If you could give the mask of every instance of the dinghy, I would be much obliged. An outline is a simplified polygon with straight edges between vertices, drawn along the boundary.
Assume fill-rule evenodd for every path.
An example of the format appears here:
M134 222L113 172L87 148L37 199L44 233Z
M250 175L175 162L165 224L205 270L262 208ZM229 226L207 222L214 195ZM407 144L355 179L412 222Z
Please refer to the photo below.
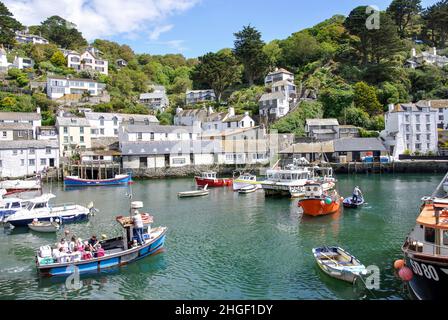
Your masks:
M357 208L362 205L364 204L364 200L362 196L360 197L358 197L357 201L353 201L353 197L348 197L343 200L343 206L347 208Z
M244 194L252 193L258 190L260 188L256 186L258 185L249 185L251 186L246 186L239 189L237 193Z
M334 278L353 283L358 276L367 274L366 267L355 257L340 247L332 246L330 247L323 247L313 248L312 251L318 265L323 272Z
M33 221L32 223L28 224L28 227L32 230L37 232L48 233L53 233L58 231L60 227L59 223L58 222L46 221Z
M190 191L178 192L178 197L182 198L185 197L192 197L205 196L209 194L209 190L207 190L208 185L205 185L205 186L203 189Z

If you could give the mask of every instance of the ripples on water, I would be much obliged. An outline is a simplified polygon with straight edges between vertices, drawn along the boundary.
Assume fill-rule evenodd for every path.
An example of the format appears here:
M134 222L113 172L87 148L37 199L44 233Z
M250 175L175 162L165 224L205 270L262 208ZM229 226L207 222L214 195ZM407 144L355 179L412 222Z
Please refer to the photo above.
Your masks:
M212 189L209 196L189 199L177 199L177 192L191 189L194 182L190 179L140 181L133 185L134 199L144 201L146 207L155 217L155 225L169 226L165 252L107 272L81 276L83 287L78 291L71 291L65 288L65 278L38 278L34 263L34 252L39 246L55 242L63 236L63 229L56 235L45 235L18 229L9 234L0 231L0 299L375 299L405 299L401 282L395 278L392 268L393 261L401 256L400 248L406 235L414 225L421 197L432 192L442 177L438 175L361 175L356 176L339 176L338 190L342 196L349 196L354 185L359 185L366 196L367 204L359 210L346 210L337 215L315 218L302 216L296 200L282 199L265 199L263 191L240 196L229 189ZM77 236L86 239L93 234L115 236L121 233L113 217L128 214L129 201L125 196L127 188L113 187L82 189L63 191L60 185L53 185L51 191L57 195L57 202L75 202L85 205L93 200L100 212L88 222L65 226ZM366 265L376 264L381 270L381 290L371 293L360 285L353 286L328 277L316 265L310 249L325 244L342 246L359 258Z

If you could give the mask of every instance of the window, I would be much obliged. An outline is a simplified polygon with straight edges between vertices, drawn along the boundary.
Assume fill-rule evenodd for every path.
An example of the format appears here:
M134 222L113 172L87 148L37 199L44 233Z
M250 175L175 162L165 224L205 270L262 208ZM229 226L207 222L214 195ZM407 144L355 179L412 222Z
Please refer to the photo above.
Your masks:
M442 121L444 120L444 116L443 115L439 115L439 120Z
M114 135L118 135L118 129L114 129Z
M24 133L23 131L18 131L18 137L23 137Z
M80 136L80 142L83 143L84 143L84 136Z
M430 148L430 143L428 143L426 144L428 151Z
M31 155L35 154L35 149L34 148L30 148L29 150L29 154L31 154Z
M218 129L218 124L214 124L215 131L216 130ZM229 124L230 124L230 123L229 122Z
M420 134L417 134L416 136L416 140L419 141L420 141Z
M154 139L154 132L151 132L150 135L150 140L153 141Z
M406 140L409 140L410 139L410 135L408 134L406 134Z
M66 135L64 138L64 143L68 143L68 138Z
M23 159L21 159L21 166L24 166L25 164L25 160Z
M425 227L424 238L426 242L434 243L435 241L435 228Z
M42 166L46 166L46 159L40 159L40 163Z
M443 245L447 245L448 247L448 230L444 230L443 233Z
M1 168L3 164L2 165L2 160L0 160L0 168Z
M130 124L134 124L134 119L132 118L129 119Z
M429 131L431 130L431 128L430 124L426 124L426 130Z
M73 136L70 136L70 142L73 142L74 141Z
M3 131L2 135L4 136L2 137L7 137L7 132L5 131Z
M193 138L193 134L191 133L189 133L189 139L192 140Z
M429 134L428 133L426 137L429 142L431 139L431 135Z
M416 131L419 132L420 130L420 125L418 124L416 124Z
M409 122L409 115L405 115L405 122Z
M229 121L227 124L228 129L229 128L231 127L231 123Z
M103 135L104 135L104 128L101 128L100 130L100 134Z
M137 134L137 138L140 142L142 139L142 133L140 132L138 133Z
M51 147L46 147L46 154L51 154Z
M118 121L117 117L113 117L113 125L116 126L118 125Z
M245 128L244 127L244 121L241 122L241 127Z
M29 164L30 166L34 166L35 164L35 159L29 159Z
M84 127L80 127L80 134L84 134Z
M18 153L18 151L17 150L13 150L13 155L17 155Z
M406 132L409 132L410 130L410 125L406 125Z
M415 149L420 150L421 148L421 144L419 143L417 144L415 144Z
M429 123L430 121L430 115L426 115L426 122Z
M63 127L63 130L64 134L68 134L68 127Z
M104 126L104 117L100 117L100 126Z
M415 115L416 122L419 123L420 121L420 115Z

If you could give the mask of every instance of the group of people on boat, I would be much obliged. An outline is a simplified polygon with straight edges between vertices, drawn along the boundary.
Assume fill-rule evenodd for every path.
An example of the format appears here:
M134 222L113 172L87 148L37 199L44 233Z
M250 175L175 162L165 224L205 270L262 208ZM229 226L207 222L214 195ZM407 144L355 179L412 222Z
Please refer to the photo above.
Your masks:
M83 241L81 238L77 238L74 234L69 242L64 238L61 239L52 250L52 258L58 263L76 262L89 259L103 257L105 254L105 252L96 236L94 235L88 240Z

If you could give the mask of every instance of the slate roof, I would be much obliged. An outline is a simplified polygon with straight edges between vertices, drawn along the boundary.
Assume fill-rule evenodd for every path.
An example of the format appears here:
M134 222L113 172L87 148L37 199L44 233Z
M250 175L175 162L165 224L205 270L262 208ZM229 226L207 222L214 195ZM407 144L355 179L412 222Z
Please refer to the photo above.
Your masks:
M322 153L320 152L328 153L332 153L335 151L334 142L332 141L324 141L324 142L302 143L297 143L292 145L284 150L283 150L278 153L283 154L288 154L309 153Z
M280 92L274 92L272 93L266 93L261 96L259 100L259 101L276 100L281 99L285 99L285 97L284 93Z
M154 116L152 115L130 114L110 113L90 112L86 112L85 115L86 119L93 120L98 120L102 117L106 120L110 121L111 119L112 121L115 116L120 121L129 121L131 118L138 122L142 122L146 120L150 120L148 122L159 123L158 119Z
M40 114L36 112L0 112L0 120L11 120L26 121L41 120L41 114Z
M331 118L327 118L329 119L306 119L306 124L309 126L338 126L339 124L337 119Z
M33 128L33 126L31 124L27 123L0 123L0 130L32 130Z
M379 138L344 138L340 139L334 140L334 148L336 152L341 152L362 151L388 151L384 145Z
M195 127L191 126L184 126L164 125L129 125L125 127L125 130L130 133L149 132L160 133L169 133L176 132L176 131L180 133L183 132L193 133Z
M121 145L121 149L122 155L151 155L172 154L176 154L180 153L187 154L193 153L197 154L204 153L215 153L220 152L221 148L219 141L209 140L186 140L182 141L158 141L136 142L123 142Z
M2 141L2 143L0 143L0 149L25 149L30 148L43 149L47 147L55 148L59 148L59 144L58 141L54 140L17 140L13 141Z
M86 127L91 126L86 118L70 117L57 117L56 124L59 126L67 126L76 127L74 126L82 127Z

